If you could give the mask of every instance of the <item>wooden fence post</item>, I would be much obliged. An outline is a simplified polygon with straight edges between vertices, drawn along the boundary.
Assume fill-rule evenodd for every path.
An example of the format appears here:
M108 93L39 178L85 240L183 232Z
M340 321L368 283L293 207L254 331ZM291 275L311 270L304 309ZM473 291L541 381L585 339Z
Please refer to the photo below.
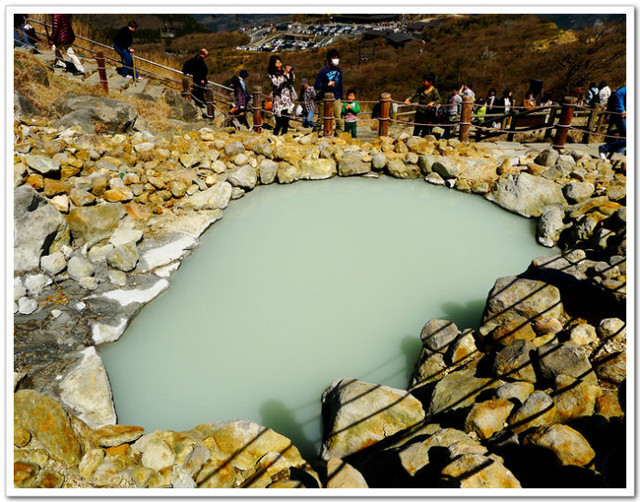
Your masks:
M513 141L514 138L518 120L517 119L518 116L514 109L513 111L512 109L510 119L511 119L509 127L510 132L508 133L507 134L507 141L509 142Z
M551 136L552 132L553 129L550 127L554 126L558 109L555 105L549 110L549 117L547 123L544 125L549 128L547 129L546 130L544 134L544 140L548 140Z
M191 92L192 81L191 77L185 75L185 76L182 77L182 83L183 89L181 93L181 96L185 99L190 102L192 101Z
M324 121L324 136L329 137L333 136L334 122L334 104L335 98L333 93L325 93L323 101L324 103L323 119Z
M596 108L592 108L590 111L589 116L587 121L586 130L582 138L582 144L589 144L596 122Z
M256 86L254 89L252 100L253 122L253 131L261 134L262 128L262 98L261 87Z
M459 133L459 140L463 142L469 142L469 131L471 122L473 99L471 96L464 96L462 102L462 106L461 117L459 125L460 126Z
M574 108L577 101L577 97L565 97L564 102L562 106L560 119L558 124L556 124L556 132L554 138L553 147L558 150L562 150L564 148L573 116Z
M100 51L96 53L96 60L98 68L99 79L102 86L104 90L107 95L109 92L108 81L106 73L104 53Z
M382 93L380 97L380 115L378 119L379 121L379 137L388 136L388 132L390 119L391 99L390 93Z
M214 94L213 88L213 84L207 82L205 89L205 99L206 105L207 115L209 119L213 119L215 117Z

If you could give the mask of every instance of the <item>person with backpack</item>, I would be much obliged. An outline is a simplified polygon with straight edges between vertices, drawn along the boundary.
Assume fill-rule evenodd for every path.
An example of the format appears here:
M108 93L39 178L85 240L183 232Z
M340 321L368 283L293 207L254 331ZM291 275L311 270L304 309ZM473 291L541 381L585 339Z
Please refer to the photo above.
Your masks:
M201 108L205 108L205 88L207 84L207 80L208 68L204 60L208 55L208 51L206 48L202 48L191 58L185 62L182 68L183 74L191 76L193 80L191 95L194 100L196 105Z
M74 51L72 45L75 40L75 35L72 28L70 15L66 14L53 14L52 21L52 31L48 38L48 43L51 47L55 55L54 67L65 68L67 67L61 51L65 51L75 69L71 71L74 75L84 76L86 71Z
M343 75L342 70L339 66L340 60L340 56L337 50L332 48L327 53L327 64L318 74L314 86L321 99L324 99L325 92L334 94L334 113L335 127L336 131L344 128L343 121L339 119L342 110L343 88Z
M403 104L408 105L416 100L418 105L414 120L415 124L413 134L413 136L423 137L432 134L434 124L437 123L437 107L441 102L440 94L434 85L435 80L435 76L431 71L422 75L422 86L417 89L414 94L406 99Z
M113 42L113 48L120 57L123 66L116 69L116 70L122 77L129 78L134 78L134 70L133 53L136 51L131 47L133 43L133 33L137 30L138 24L133 20L119 30ZM138 79L140 78L136 71L135 78Z
M248 91L245 80L249 77L248 70L244 69L239 72L238 76L234 76L231 81L230 86L234 91L234 99L230 113L230 120L233 125L234 118L240 125L244 125L248 130L250 127L247 120L247 110L249 102L252 98L251 94Z

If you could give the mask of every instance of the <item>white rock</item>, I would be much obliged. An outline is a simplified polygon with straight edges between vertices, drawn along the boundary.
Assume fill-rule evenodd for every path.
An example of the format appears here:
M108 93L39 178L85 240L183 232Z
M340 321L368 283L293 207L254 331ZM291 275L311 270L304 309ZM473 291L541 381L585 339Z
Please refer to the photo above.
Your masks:
M85 309L86 308L86 304L84 302L80 301L76 302L76 303L74 308L79 311L81 311Z
M35 275L31 275L26 277L25 281L25 285L30 296L37 296L45 287L49 285L53 282L50 278L43 274L39 274Z
M23 283L23 281L22 277L17 276L19 277L14 277L14 300L17 300L27 294L27 291Z
M114 176L116 177L112 177L109 181L109 185L111 189L116 188L125 189L126 187L125 183L124 182L119 176Z
M40 266L42 270L51 275L56 275L64 270L67 266L65 258L63 252L56 252L49 255L42 256L40 262Z
M142 457L142 464L146 467L159 471L172 465L175 460L175 455L169 446L162 439L154 438L145 447Z
M69 245L65 244L60 247L60 251L66 259L69 259L71 256L73 252L73 250Z
M113 251L114 247L112 244L108 244L104 245L96 245L91 248L88 253L88 256L91 262L98 263L106 261L108 255Z
M88 276L89 277L82 277L78 282L81 287L88 290L95 290L98 286L100 282L96 277L92 277Z
M142 230L122 228L117 228L111 236L109 240L109 243L116 247L123 245L130 242L137 243L142 240L143 234Z
M92 328L92 338L97 345L108 343L118 340L125 330L128 324L128 318L121 318L115 326L102 323L93 323Z
M594 342L598 340L598 338L595 327L591 325L587 324L580 324L572 329L570 335L570 340L572 344L579 345L586 345Z
M60 396L62 401L76 412L78 417L88 424L91 428L95 429L116 423L116 414L113 406L111 390L106 372L101 359L94 347L90 347L82 351L82 359L78 365L69 372L60 384L61 392Z
M168 288L169 282L165 279L160 279L151 286L143 289L117 290L109 291L100 295L88 297L91 298L106 298L118 302L121 306L126 306L133 303L139 303L146 304L152 300L166 289Z
M168 278L175 271L181 266L181 262L177 261L163 267L158 268L153 272L159 277Z
M78 281L83 277L93 276L95 270L92 264L87 260L77 255L73 255L70 259L68 263L68 272L70 277L75 280Z
M37 310L38 304L36 300L27 297L23 297L18 300L18 310L20 314L27 315L32 313Z
M197 239L189 235L183 235L177 239L164 245L145 251L140 258L138 270L143 273L168 264L181 259L186 252L197 244Z
M111 283L116 285L122 287L126 286L126 274L120 270L116 270L110 269L107 273L109 279Z
M65 194L54 196L54 197L50 199L50 203L58 210L63 213L69 213L69 197Z
M192 479L190 475L185 468L174 464L171 475L171 484L173 488L196 488L197 486L196 482Z
M62 311L58 309L54 309L50 311L53 318L59 318L62 313Z

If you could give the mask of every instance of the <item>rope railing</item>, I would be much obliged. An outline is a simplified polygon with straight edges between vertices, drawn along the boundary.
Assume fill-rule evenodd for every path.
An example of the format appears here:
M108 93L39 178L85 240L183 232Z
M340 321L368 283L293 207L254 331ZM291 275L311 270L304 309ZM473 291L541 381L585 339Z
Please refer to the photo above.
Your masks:
M562 105L552 104L530 108L518 105L492 105L489 110L486 105L475 103L468 96L459 104L449 103L434 105L435 110L446 110L445 116L426 123L398 119L427 108L424 104L394 100L387 94L382 94L380 101L366 100L358 102L363 105L380 105L374 116L374 110L357 112L358 117L370 116L370 120L378 120L380 136L388 135L388 124L395 124L404 126L435 127L447 129L459 128L460 139L467 142L470 129L476 130L479 141L481 133L489 135L507 134L510 141L515 133L529 133L545 131L545 139L555 128L554 148L562 148L570 131L583 133L583 142L587 143L590 136L619 140L627 138L597 131L606 116L619 116L623 113L603 109L598 106L594 107L577 104L575 98L567 99ZM207 107L207 116L212 117L214 108L231 119L239 117L230 111L222 111L215 103L214 98L227 104L236 102L234 98L213 89L235 92L233 88L208 80L205 86L193 82L179 70L136 55L134 60L183 76L181 81L135 65L129 67L121 61L78 43L73 43L76 47L95 56L104 69L105 60L133 71L142 73L164 81L182 85L185 98ZM324 102L324 117L319 117L324 123L325 135L332 133L335 121L341 118L333 116L333 104L335 100L332 94L326 94L324 99L313 99L314 108ZM256 114L274 116L274 112L262 106L253 106L254 130L261 130L261 119L256 120ZM82 40L101 48L116 52L114 48L100 42L76 34L77 39ZM589 117L585 127L574 127L570 121L574 116ZM299 117L292 113L288 118L298 123L308 120L303 116ZM273 100L272 96L259 92L253 96ZM33 23L50 28L49 24L32 18ZM525 128L517 128L518 120L524 120ZM101 72L101 82L106 89L106 77ZM309 102L298 98L294 103L301 105ZM457 106L456 114L448 113L452 106ZM561 113L559 121L555 123L556 113L559 109ZM598 114L600 119L594 130L595 119ZM485 114L476 113L481 108L485 108ZM398 111L405 108L415 108L415 110ZM503 109L505 113L490 113ZM493 127L498 121L503 127ZM391 112L391 104L396 105L393 109L393 118Z

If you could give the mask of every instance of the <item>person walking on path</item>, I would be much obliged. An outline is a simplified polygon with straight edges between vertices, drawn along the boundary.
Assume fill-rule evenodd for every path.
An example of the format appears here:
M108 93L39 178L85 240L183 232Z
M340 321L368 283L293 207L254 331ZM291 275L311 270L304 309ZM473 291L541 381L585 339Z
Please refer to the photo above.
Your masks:
M75 69L72 73L75 75L85 75L85 69L76 55L73 49L72 45L75 40L75 35L72 28L70 15L66 14L53 14L52 23L52 31L48 38L48 43L51 46L55 56L54 67L66 68L66 64L64 61L61 51L65 51Z
M599 91L598 95L599 101L599 105L602 107L606 107L609 99L611 95L611 90L606 81L601 81L599 87Z
M35 49L35 45L31 42L28 36L25 28L28 24L28 20L27 15L23 14L14 14L14 45L17 47L24 47L30 49Z
M302 78L300 82L302 87L300 92L302 112L303 119L302 124L303 127L309 127L313 128L314 126L313 118L315 113L315 103L316 91L314 87L309 85L307 78Z
M609 103L608 108L611 113L611 120L616 125L617 135L622 138L613 140L604 144L599 147L599 154L602 159L610 158L615 153L622 153L626 151L626 85L613 93L609 99Z
M444 138L449 138L456 128L453 124L457 123L461 110L462 98L460 95L456 86L452 86L450 95L446 107L446 112L445 119L447 123L444 128Z
M599 103L599 90L595 82L591 82L588 88L585 99L585 105L591 108L595 108Z
M422 75L422 86L417 89L415 93L404 101L405 106L413 102L417 101L418 105L414 120L416 124L412 135L421 137L432 134L433 126L437 121L436 114L436 105L441 104L441 97L434 85L435 77L433 73L429 72Z
M122 77L133 78L134 72L133 53L136 51L131 47L133 43L133 34L136 30L138 26L136 22L132 20L127 25L119 30L113 43L114 50L117 52L121 59L123 66L116 69L116 70ZM138 79L140 78L136 71L135 78Z
M345 120L345 132L349 133L352 138L357 138L357 114L360 113L360 108L359 104L356 100L356 95L354 90L349 90L346 95L346 102L343 104L341 114Z
M340 60L339 52L335 49L330 49L327 53L327 64L318 74L315 82L314 87L319 94L321 99L324 99L325 92L334 94L334 113L335 127L336 131L344 128L342 120L339 120L342 108L343 90L343 75L342 70L339 66Z
M230 115L230 120L233 125L233 119L236 119L240 125L244 125L248 130L250 127L247 120L247 110L249 102L252 98L246 87L246 80L249 75L248 70L244 69L239 72L238 76L233 77L230 84L234 91L234 100Z
M184 63L181 71L186 75L193 77L193 84L191 94L197 106L201 108L205 108L205 88L207 84L207 80L208 68L205 62L205 58L208 57L208 51L206 48L202 48L198 53Z
M275 119L274 135L285 134L288 132L289 120L294 108L297 97L295 90L293 86L295 78L294 69L290 66L284 66L282 61L278 55L272 55L269 61L268 70L268 76L272 84L273 106L273 112Z

